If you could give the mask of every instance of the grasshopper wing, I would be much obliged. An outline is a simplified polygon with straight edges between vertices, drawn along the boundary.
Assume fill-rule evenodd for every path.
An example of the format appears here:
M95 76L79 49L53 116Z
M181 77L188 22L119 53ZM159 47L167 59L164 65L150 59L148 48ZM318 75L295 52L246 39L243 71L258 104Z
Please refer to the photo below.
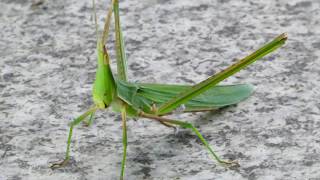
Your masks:
M216 86L201 94L195 97L189 101L184 104L185 107L184 112L198 111L202 111L211 110L238 103L243 100L247 98L252 94L253 90L253 86L249 84L238 84L236 85L224 85ZM184 85L162 84L138 84L139 88L138 94L141 96L146 98L156 103L156 104L160 104L164 103L188 89L191 88L191 85Z
M145 112L152 113L152 105L154 104L158 106L164 103L188 89L192 87L191 85L184 85L162 84L140 83L131 83L125 82L118 80L117 82L118 92L118 96L129 104L130 104L134 107L141 109ZM212 110L238 103L243 100L247 98L252 94L253 90L253 86L249 84L237 84L235 85L224 85L216 86L186 102L182 111L185 112L203 111Z

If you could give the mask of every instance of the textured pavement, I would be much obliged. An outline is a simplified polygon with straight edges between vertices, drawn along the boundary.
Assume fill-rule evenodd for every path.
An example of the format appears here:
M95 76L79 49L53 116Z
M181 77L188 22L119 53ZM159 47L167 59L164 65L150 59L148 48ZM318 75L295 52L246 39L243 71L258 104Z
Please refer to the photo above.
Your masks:
M190 84L198 82L226 67L236 60L247 55L282 32L288 32L289 39L284 47L223 82L223 84L242 83L252 83L255 87L255 92L250 98L236 106L229 107L213 113L204 113L177 115L171 117L185 120L195 124L218 153L225 159L237 159L241 167L229 170L219 165L211 159L206 150L194 134L187 130L182 130L175 134L172 130L150 121L143 119L128 122L128 150L126 174L127 179L181 179L185 180L238 179L266 180L279 179L306 179L315 180L320 179L320 58L320 2L316 0L307 1L299 0L286 1L212 0L127 0L120 3L123 32L125 37L130 77L130 81ZM48 167L50 163L62 159L64 155L69 121L86 110L92 104L91 91L96 69L95 44L95 33L92 18L91 1L75 0L36 1L26 0L0 0L0 180L38 179L49 180L68 180L73 179L86 180L118 179L122 155L121 130L121 123L119 115L109 111L99 112L92 127L88 128L81 126L75 129L72 145L72 160L69 166L53 171ZM109 2L97 1L100 29ZM110 36L108 44L114 68L114 38Z

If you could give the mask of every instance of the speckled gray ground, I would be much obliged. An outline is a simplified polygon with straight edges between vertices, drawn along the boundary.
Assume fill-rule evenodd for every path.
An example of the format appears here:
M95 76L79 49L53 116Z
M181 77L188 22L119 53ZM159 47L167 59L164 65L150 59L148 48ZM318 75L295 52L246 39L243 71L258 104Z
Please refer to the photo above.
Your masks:
M207 152L196 137L188 131L182 131L175 136L172 130L146 120L129 121L129 142L127 166L127 179L260 179L320 179L320 90L320 19L320 4L318 0L309 1L297 0L257 1L241 0L237 1L223 0L126 0L121 3L121 14L128 58L130 80L135 81L173 83L194 83L202 80L225 67L236 59L244 56L282 32L288 32L289 38L286 46L224 82L226 84L244 82L252 83L256 88L255 94L246 101L214 113L205 113L177 115L176 118L185 119L195 124L223 158L238 159L241 168L228 170L220 166L210 159ZM121 123L118 115L108 111L99 113L94 125L90 128L80 127L75 130L72 148L73 160L69 167L53 171L47 167L49 163L63 158L68 128L67 123L91 105L91 89L96 67L95 52L95 34L91 14L91 1L67 0L46 1L38 6L30 6L35 1L13 0L0 0L0 179L49 179L53 180L88 179L118 179L122 152L121 135ZM98 12L101 26L108 2L98 2ZM114 56L112 43L115 38L110 38L109 48Z

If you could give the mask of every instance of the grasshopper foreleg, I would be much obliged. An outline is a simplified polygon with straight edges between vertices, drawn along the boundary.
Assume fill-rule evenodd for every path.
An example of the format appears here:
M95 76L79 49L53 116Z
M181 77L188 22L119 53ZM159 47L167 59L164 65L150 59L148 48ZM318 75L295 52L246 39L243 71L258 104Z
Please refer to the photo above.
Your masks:
M50 166L50 168L55 169L67 165L70 159L70 148L72 136L73 128L81 122L88 116L94 113L97 109L97 107L92 107L94 108L91 108L87 111L81 115L77 118L73 120L70 124L70 128L67 142L67 146L65 158L63 161L54 163Z

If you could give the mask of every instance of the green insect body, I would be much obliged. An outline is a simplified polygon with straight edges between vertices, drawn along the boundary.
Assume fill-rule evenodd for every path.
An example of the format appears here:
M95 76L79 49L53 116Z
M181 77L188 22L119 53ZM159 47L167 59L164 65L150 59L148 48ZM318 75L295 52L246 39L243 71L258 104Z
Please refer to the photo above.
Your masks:
M195 133L207 149L212 157L220 163L229 166L238 165L238 162L222 160L214 151L198 130L191 124L187 122L167 118L164 116L172 113L181 107L180 111L184 113L191 112L209 111L237 103L249 97L253 91L252 85L248 84L226 85L218 85L220 82L236 73L247 66L282 46L288 38L285 33L280 35L270 42L266 44L256 51L220 72L197 84L193 85L160 84L148 83L132 83L127 80L127 63L122 32L120 27L119 4L118 0L112 0L112 4L108 12L106 19L103 33L101 38L97 35L97 47L98 65L96 73L96 78L93 87L93 100L95 105L70 123L70 128L65 159L61 162L52 164L51 168L56 168L61 167L67 164L70 158L70 148L73 128L81 122L87 122L87 126L91 124L93 119L94 114L97 110L108 108L110 105L114 111L121 113L123 134L123 156L121 168L120 179L124 179L126 159L127 141L127 124L126 126L127 117L141 117L151 119L169 127L179 127L189 129ZM118 75L114 76L111 70L109 57L105 45L108 35L112 12L114 12L117 66ZM89 121L83 121L89 118ZM93 0L94 10L95 4Z

